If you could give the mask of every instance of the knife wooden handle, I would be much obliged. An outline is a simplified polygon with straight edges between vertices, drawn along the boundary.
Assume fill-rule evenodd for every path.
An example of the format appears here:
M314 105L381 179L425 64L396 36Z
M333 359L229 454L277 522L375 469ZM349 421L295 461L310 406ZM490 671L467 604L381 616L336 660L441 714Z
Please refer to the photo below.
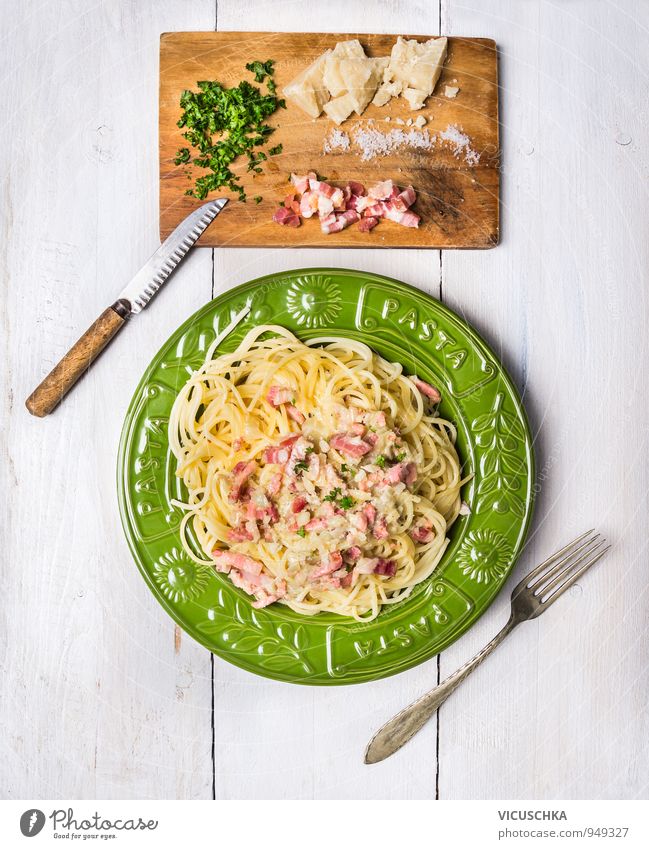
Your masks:
M31 414L38 417L43 417L51 413L117 333L126 324L126 317L130 312L130 304L125 301L118 301L103 312L44 379L26 400L26 407Z

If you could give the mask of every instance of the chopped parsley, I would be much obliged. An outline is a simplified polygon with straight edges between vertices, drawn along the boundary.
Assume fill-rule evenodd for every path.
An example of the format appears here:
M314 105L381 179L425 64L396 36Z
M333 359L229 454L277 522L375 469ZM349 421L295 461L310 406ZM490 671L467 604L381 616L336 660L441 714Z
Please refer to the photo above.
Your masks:
M272 77L273 72L274 60L268 60L264 63L257 60L245 65L246 69L255 75L255 81L261 83L268 77Z
M285 101L276 97L272 79L273 59L265 62L254 61L245 67L255 75L255 82L262 82L267 79L268 93L263 95L259 88L243 79L237 87L229 88L217 81L198 81L198 92L184 90L179 102L183 111L178 123L191 147L179 148L174 161L177 165L187 163L205 169L206 173L196 178L194 186L185 193L204 200L209 192L225 187L237 194L242 201L246 201L246 191L240 184L240 178L229 168L239 156L246 154L249 160L248 171L262 173L261 163L267 160L267 154L253 149L264 146L275 129L265 122L278 108L286 108ZM268 152L274 156L281 144Z
M338 486L330 492L327 496L325 496L323 500L327 502L335 502L341 495L341 490Z
M191 154L190 153L189 148L185 147L179 149L175 158L173 162L177 165L189 162Z
M306 536L306 532L305 528L300 528L296 531L297 535L298 535L303 538Z
M306 454L308 455L313 453L315 449L314 448L313 446L309 446L306 450Z
M308 463L303 460L296 463L295 462L294 469L295 473L300 473L305 471L308 470Z
M261 203L262 199L262 196L258 195L253 198L253 199L256 204L257 204Z
M269 149L269 155L274 156L279 154L282 153L283 149L283 144L281 143Z
M383 455L378 455L374 462L379 468L384 469L385 469L386 461L386 457Z
M402 452L398 454L397 453L396 458L398 462L402 462L406 457L406 452Z
M337 487L324 497L324 501L335 503L341 508L347 510L354 506L355 502L353 498L349 496L341 496L341 487Z

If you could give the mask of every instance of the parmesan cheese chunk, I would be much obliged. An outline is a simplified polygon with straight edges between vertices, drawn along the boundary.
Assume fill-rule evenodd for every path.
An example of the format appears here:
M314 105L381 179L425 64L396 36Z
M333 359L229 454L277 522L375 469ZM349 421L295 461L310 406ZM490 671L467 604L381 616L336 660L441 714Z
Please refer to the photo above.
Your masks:
M354 109L355 102L352 94L349 92L345 94L329 101L324 106L324 111L336 124L340 124L347 119Z
M389 65L384 73L384 81L374 99L375 105L385 105L392 96L402 93L412 109L421 109L426 99L433 91L441 72L442 67L447 55L447 38L434 38L422 43L413 40L405 40L400 35L392 49Z
M335 55L335 51L326 60L323 80L325 85L332 97L337 98L347 93L351 96L354 111L360 116L365 109L375 93L389 60L385 57L375 59L364 57L341 58Z
M412 110L418 110L422 108L427 97L426 91L412 88L407 88L401 93L406 100Z
M330 95L323 81L326 62L332 51L328 50L283 88L283 93L286 98L294 103L313 118L319 117L325 104L329 99Z
M338 42L332 52L334 56L344 58L367 58L364 50L357 38L343 42Z

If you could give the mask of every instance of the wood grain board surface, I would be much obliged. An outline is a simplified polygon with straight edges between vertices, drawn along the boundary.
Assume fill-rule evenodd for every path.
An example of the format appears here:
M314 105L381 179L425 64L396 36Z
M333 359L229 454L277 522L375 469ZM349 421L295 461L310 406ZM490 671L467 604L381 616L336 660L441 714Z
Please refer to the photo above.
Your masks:
M275 129L268 146L282 144L283 152L264 163L264 174L246 174L247 158L241 157L232 167L248 191L249 201L241 204L230 192L212 192L209 197L224 195L234 199L199 241L205 246L489 248L499 240L499 151L497 53L492 39L449 37L447 59L434 91L422 110L412 112L403 98L395 98L382 108L370 104L360 117L353 115L339 127L350 137L350 149L324 152L325 141L336 125L323 114L315 121L290 101L267 120ZM340 41L358 37L369 56L388 56L397 34L357 34L229 32L180 32L161 35L159 134L160 166L160 229L163 240L200 202L184 193L194 183L188 180L187 166L173 164L178 148L187 144L177 123L181 113L179 102L183 89L197 90L198 80L217 80L230 87L254 77L244 69L248 61L274 59L278 91L320 55ZM353 179L366 184L389 178L401 186L412 184L419 195L414 209L421 217L420 228L409 228L384 220L368 235L354 226L332 235L323 234L316 219L305 220L299 228L282 227L272 221L273 211L288 192L290 172L302 174L312 170L335 183ZM361 128L378 130L383 134L410 129L400 122L421 114L428 120L425 129L436 142L430 149L402 146L387 155L363 161L361 148L353 141L354 132ZM470 138L470 148L480 156L476 164L470 164L464 151L438 136L454 125ZM460 88L455 99L443 96L447 83ZM259 205L251 201L254 194L264 197ZM204 173L202 169L193 168L194 176Z

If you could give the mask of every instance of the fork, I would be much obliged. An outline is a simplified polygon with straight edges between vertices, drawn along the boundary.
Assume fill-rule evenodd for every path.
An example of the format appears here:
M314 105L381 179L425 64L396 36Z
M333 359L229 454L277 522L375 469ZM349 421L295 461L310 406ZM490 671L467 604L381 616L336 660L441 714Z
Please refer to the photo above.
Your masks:
M397 751L417 733L459 685L505 638L519 623L536 618L547 609L611 548L599 534L589 530L557 552L522 579L512 592L510 617L506 625L478 654L440 684L399 713L379 729L369 742L365 754L365 764L379 763Z

